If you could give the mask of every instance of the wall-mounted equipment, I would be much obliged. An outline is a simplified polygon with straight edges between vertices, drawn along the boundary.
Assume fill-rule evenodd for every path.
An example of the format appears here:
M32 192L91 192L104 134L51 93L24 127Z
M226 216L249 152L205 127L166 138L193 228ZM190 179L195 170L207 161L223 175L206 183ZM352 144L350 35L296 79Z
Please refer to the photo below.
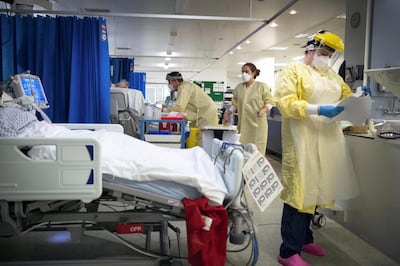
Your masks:
M387 90L393 93L394 96L400 97L400 67L388 67L390 68L386 68L372 69L364 70L366 74L372 78Z

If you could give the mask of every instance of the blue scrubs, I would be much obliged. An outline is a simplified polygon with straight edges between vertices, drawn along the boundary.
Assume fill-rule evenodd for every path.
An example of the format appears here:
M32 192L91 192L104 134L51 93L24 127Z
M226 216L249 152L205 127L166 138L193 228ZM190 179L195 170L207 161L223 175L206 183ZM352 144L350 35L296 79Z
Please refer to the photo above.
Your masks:
M298 212L298 210L294 208L287 204L284 204L281 224L281 236L283 242L280 247L280 256L283 258L288 258L296 254L301 254L302 246L313 242L313 234L310 228L310 225L313 214Z

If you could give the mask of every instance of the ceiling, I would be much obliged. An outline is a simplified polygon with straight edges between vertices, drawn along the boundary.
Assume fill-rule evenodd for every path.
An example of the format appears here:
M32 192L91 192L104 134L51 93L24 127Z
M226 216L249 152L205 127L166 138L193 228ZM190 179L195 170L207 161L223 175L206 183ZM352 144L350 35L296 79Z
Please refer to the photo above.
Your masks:
M321 29L332 31L344 38L345 28L345 19L336 17L345 14L347 0L154 0L19 0L15 3L35 2L35 7L43 7L55 14L98 16L104 17L107 22L110 56L134 57L135 61L135 71L146 72L148 83L165 83L165 73L172 71L180 71L186 79L196 79L197 74L214 69L226 71L227 78L235 78L240 72L240 63L253 62L261 58L275 57L275 70L279 70L283 64L290 62L295 57L302 56L307 38L294 38L299 34L311 35ZM273 47L287 47L287 50L269 50ZM292 15L288 13L292 10L296 10L298 14ZM279 25L271 28L273 22ZM236 49L238 45L242 46L240 50Z

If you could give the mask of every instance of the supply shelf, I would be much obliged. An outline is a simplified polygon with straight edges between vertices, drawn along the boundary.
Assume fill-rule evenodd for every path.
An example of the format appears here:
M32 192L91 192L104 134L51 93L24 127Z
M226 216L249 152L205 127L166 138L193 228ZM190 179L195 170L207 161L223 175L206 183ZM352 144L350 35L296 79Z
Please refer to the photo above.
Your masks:
M181 148L185 148L185 120L147 119L140 119L140 139L141 139L147 142L153 143L160 146Z

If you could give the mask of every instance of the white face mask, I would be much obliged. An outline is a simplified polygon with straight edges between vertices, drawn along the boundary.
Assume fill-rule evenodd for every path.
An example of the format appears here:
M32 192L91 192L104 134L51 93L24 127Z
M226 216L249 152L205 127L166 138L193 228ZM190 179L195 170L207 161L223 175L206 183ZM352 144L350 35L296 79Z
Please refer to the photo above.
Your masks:
M328 71L330 63L330 58L327 56L320 56L316 54L313 55L312 65L317 69L324 72Z
M172 85L173 84L168 84L168 88L171 90L175 90L174 89Z
M242 79L245 83L246 82L250 81L251 77L248 73L244 72L242 74Z

